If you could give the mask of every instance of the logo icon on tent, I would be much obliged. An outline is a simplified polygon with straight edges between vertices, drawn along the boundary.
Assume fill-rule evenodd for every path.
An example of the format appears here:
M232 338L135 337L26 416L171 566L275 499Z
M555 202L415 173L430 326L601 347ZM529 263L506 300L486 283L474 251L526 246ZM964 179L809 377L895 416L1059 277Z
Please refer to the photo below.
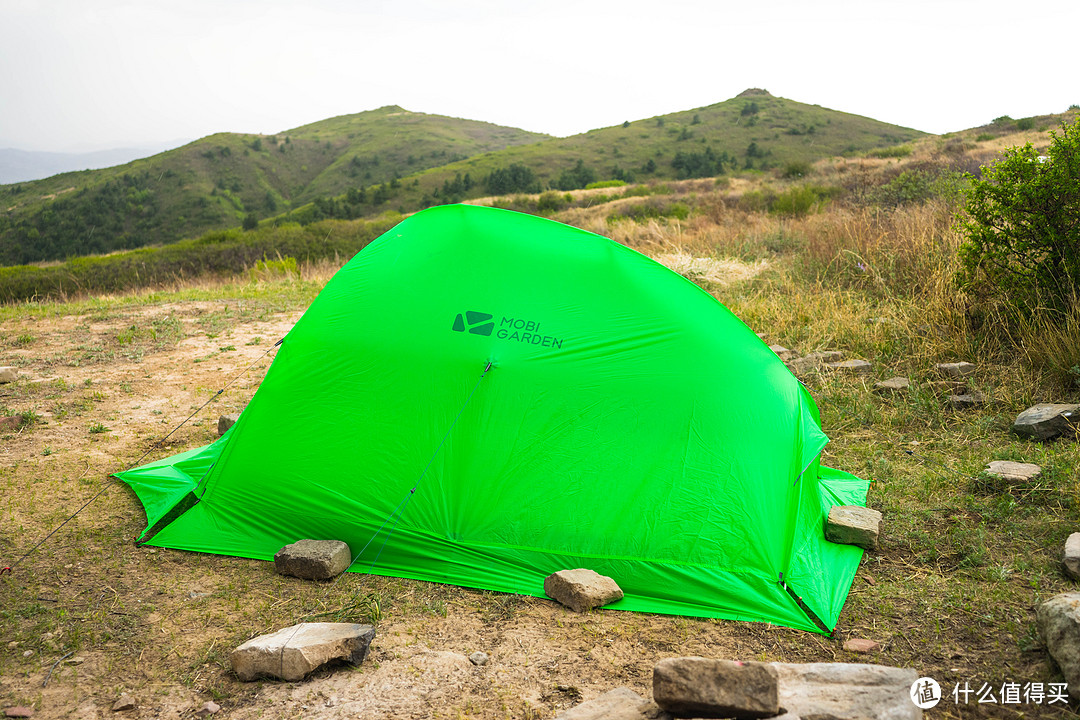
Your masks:
M494 328L493 314L474 311L467 311L464 316L460 313L456 315L452 329L458 332L465 332L468 327L468 333L487 336L491 335Z

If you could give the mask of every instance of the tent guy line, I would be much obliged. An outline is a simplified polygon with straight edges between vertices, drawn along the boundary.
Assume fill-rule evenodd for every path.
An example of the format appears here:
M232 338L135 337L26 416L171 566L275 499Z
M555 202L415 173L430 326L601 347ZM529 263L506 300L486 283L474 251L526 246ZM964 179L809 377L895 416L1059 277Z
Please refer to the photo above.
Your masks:
M267 355L281 344L285 338L281 338L258 358L247 366L235 377L220 389L198 408L161 438L148 448L138 459L127 467L136 467L151 453L157 449L170 437L227 390L253 367L265 359ZM0 575L13 574L14 569L67 524L77 516L116 483L118 479L115 474L110 474L104 486L78 509L63 521L32 547L10 565L0 568Z

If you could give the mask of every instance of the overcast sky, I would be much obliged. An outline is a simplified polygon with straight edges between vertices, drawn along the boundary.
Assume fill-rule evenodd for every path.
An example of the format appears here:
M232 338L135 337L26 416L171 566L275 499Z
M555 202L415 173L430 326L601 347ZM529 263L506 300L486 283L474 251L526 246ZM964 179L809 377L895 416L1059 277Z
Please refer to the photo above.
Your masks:
M624 1L342 0L0 0L0 146L29 150L80 151L194 139L216 132L274 133L325 118L396 104L409 110L482 120L560 136L723 101L752 86L776 95L938 134L978 126L1004 114L1017 118L1063 111L1080 100L1074 32L1080 23L1080 1L886 0Z

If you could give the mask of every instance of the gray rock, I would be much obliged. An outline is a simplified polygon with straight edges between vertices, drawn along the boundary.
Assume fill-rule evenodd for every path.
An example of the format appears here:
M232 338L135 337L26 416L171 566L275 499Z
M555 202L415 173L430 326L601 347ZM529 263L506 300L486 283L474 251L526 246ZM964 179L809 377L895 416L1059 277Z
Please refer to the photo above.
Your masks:
M971 375L975 372L976 366L968 362L955 362L953 363L942 363L935 365L935 369L943 376L953 378L963 378Z
M4 716L8 718L31 718L34 714L33 708L26 706L12 706L4 709Z
M556 720L651 720L671 717L659 710L655 704L645 700L628 688L620 687L589 701L580 704L556 716Z
M470 662L474 665L479 666L485 666L489 661L489 657L486 652L478 651L471 654L469 657Z
M553 599L577 612L583 612L592 608L602 606L622 599L623 592L612 578L600 575L591 569L560 570L544 579L544 592Z
M303 539L281 548L274 556L275 568L278 573L306 579L323 580L332 578L347 570L352 561L350 548L345 542L334 540L321 540Z
M1040 605L1037 609L1036 615L1038 630L1045 643L1050 654L1056 662L1068 684L1070 697L1074 700L1080 700L1080 592L1071 592L1057 595Z
M897 392L907 390L911 388L911 383L909 379L901 376L897 376L875 383L875 389L882 392Z
M1006 461L991 461L983 472L987 475L1004 481L1008 483L1026 483L1036 480L1041 474L1041 467L1035 464Z
M826 363L825 365L831 369L848 373L863 375L869 374L872 369L872 365L869 361L858 359L850 359L850 360Z
M314 670L331 661L342 660L355 665L363 661L375 636L375 628L370 625L346 623L301 623L245 642L231 653L230 660L234 671L241 681L250 681L260 676L269 676L288 681L298 681Z
M0 384L11 383L17 381L17 373L14 367L4 366L0 368Z
M218 420L217 429L219 437L223 435L237 422L239 415L237 414L227 414L225 415L221 415Z
M1080 404L1038 404L1023 411L1015 420L1012 429L1016 434L1042 441L1052 439L1077 428L1080 423Z
M785 361L795 358L796 354L794 351L779 345L770 345L769 348L778 356L780 360Z
M836 543L856 545L868 550L873 550L877 548L882 522L882 514L876 510L859 506L833 506L829 512L825 528L825 536L828 541Z
M967 409L986 404L986 397L980 392L974 391L969 393L949 396L948 401L954 409Z
M1063 566L1065 572L1070 578L1080 580L1080 532L1074 532L1068 537L1064 547Z
M121 695L113 705L111 710L114 712L118 712L130 710L136 708L137 704L134 698L125 693Z
M819 369L827 363L837 362L841 360L843 356L842 351L822 351L809 354L800 358L794 358L785 362L785 364L795 375L804 374Z
M910 688L919 676L914 670L867 664L835 663L817 663L799 664L771 663L777 672L779 681L779 703L787 712L774 720L794 720L810 718L826 718L830 720L917 720L922 717L922 711L911 701Z
M720 660L697 657L666 658L655 665L653 675L653 697L660 708L675 715L684 717L761 718L775 716L780 710L777 670L767 663Z

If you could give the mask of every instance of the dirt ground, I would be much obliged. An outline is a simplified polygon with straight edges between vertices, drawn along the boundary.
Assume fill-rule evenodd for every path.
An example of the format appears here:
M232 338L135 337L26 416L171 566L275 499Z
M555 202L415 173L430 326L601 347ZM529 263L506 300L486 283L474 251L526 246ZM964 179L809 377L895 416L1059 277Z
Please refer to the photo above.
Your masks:
M2 323L0 365L16 365L20 380L0 387L0 399L9 412L31 413L21 430L0 436L0 565L11 565L100 490L99 497L0 580L0 708L31 705L37 718L190 718L209 699L221 704L220 718L301 718L553 717L565 709L621 685L650 697L652 665L664 657L690 655L749 660L869 662L911 667L941 679L991 676L1003 668L1015 679L1055 679L1044 651L1026 653L981 631L973 614L934 619L883 588L937 581L888 551L865 560L833 638L768 625L605 611L576 614L546 600L354 574L321 585L277 576L269 563L134 546L146 518L127 486L106 478L147 454L151 460L213 440L218 415L240 411L257 388L273 355L273 344L287 333L303 311L295 304L229 299L220 301L118 302L71 314L25 312ZM229 671L228 652L246 639L321 614L320 619L374 619L379 631L364 665L323 669L302 683L240 682ZM927 713L932 717L1031 717L1055 714L986 706ZM864 656L841 649L844 638L869 637L883 643L880 650ZM225 386L229 389L159 446L157 441ZM111 708L123 694L135 699L135 708L115 713ZM490 655L489 664L475 667L467 657L476 650Z

